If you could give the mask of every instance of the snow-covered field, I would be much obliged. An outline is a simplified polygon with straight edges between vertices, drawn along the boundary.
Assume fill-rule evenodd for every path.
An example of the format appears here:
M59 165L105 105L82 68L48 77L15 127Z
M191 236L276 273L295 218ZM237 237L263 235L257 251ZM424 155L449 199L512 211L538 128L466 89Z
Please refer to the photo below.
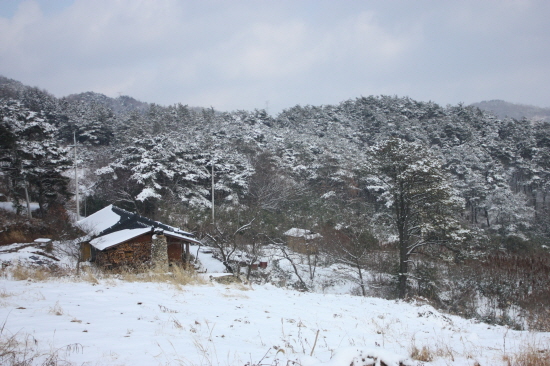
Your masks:
M18 350L27 352L27 358L36 356L33 364L41 365L49 355L76 365L318 365L373 365L374 357L388 365L486 365L506 365L504 358L534 347L535 351L550 352L550 333L520 332L444 314L427 305L330 293L307 293L266 285L221 284L210 280L225 268L204 246L199 255L206 282L183 286L151 282L126 282L113 276L90 280L87 274L38 281L34 279L16 280L10 274L13 265L4 268L0 277L0 336L5 343L10 337L19 341ZM74 264L58 244L49 255L36 245L20 244L0 247L0 262L21 263L24 267L56 264L75 268ZM410 359L412 349L424 349L425 354L434 358L429 362ZM198 253L198 248L193 246L192 253Z
M354 357L360 355L379 355L388 362L407 359L413 346L427 346L435 358L430 365L504 365L503 355L513 353L529 344L544 347L550 343L550 334L520 332L441 314L430 306L342 295L304 293L277 288L271 285L247 286L239 284L225 285L216 283L191 285L179 288L162 283L130 283L115 279L100 280L98 284L68 279L57 279L40 282L2 278L0 282L0 318L3 324L3 337L14 334L46 354L58 350L59 357L79 365L286 365L293 360L298 365L328 364L333 365L350 365ZM404 364L421 364L410 360Z

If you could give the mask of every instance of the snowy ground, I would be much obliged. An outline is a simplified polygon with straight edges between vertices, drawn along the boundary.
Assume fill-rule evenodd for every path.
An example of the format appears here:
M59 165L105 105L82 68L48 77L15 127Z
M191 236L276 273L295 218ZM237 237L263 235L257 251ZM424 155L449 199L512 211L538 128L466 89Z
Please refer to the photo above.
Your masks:
M36 354L52 354L78 365L250 365L369 365L375 356L389 365L422 365L505 365L503 358L531 346L543 351L550 347L550 333L521 332L443 314L426 305L334 294L304 293L272 286L212 283L191 285L178 288L170 284L125 282L118 279L104 279L94 283L72 277L38 282L32 280L14 281L5 269L0 279L0 324L4 324L0 335L5 339L13 335ZM0 247L0 260L37 265L46 260L62 265L72 265L70 260L59 251L47 254L61 260L57 261L40 254L39 245L14 244ZM199 256L207 279L224 269L223 265L211 257L209 249L202 246ZM424 345L434 358L432 362L421 362L408 359L414 346L420 350ZM40 364L45 358L37 358L34 364ZM194 255L199 248L194 246Z
M0 202L0 209L12 212L15 212L15 209L13 207L13 203L11 202ZM39 207L38 203L32 202L30 204L31 211L33 211L39 209ZM25 210L26 210L26 204L24 201L22 204Z
M301 293L277 288L270 285L256 286L209 284L191 285L178 290L172 285L153 283L129 283L114 279L102 280L97 284L70 280L51 280L46 282L18 281L2 278L0 282L0 318L4 325L3 335L16 334L22 339L30 337L43 352L61 350L60 356L77 364L96 365L241 365L286 365L289 359L301 365L327 364L348 366L359 353L382 356L388 362L392 357L406 359L413 345L420 349L425 345L438 357L430 364L445 365L500 365L505 352L512 353L529 344L542 346L550 344L550 335L514 331L441 314L430 306L343 295Z

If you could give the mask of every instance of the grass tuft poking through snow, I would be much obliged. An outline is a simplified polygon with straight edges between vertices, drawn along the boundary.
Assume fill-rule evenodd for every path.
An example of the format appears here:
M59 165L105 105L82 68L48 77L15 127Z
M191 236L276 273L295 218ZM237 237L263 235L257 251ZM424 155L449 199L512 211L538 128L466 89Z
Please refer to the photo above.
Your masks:
M528 343L522 345L520 351L512 354L503 356L503 360L507 366L546 366L550 365L550 344L544 344L528 342Z
M5 328L6 320L0 328L0 365L26 366L37 365L52 366L63 365L70 366L76 364L67 359L73 354L83 353L83 346L78 343L74 343L58 348L51 347L47 350L42 350L39 345L39 341L31 334L21 333L10 334Z
M43 267L34 268L32 267L28 267L18 264L10 267L8 272L12 277L13 279L17 280L40 281L45 281L52 277L53 275L52 271L47 268Z
M411 358L418 361L429 362L433 361L434 357L433 353L430 349L430 348L425 345L422 346L420 350L417 346L413 343L412 347L411 345L410 356Z
M2 269L0 276L7 279L36 282L41 282L57 278L64 278L71 281L81 281L96 285L102 280L106 281L113 280L121 280L127 282L148 282L167 283L179 287L194 284L205 284L208 282L202 277L198 276L194 270L187 270L177 266L173 266L168 270L160 268L143 267L135 268L122 268L115 271L104 271L95 267L83 267L78 275L74 269L66 267L58 267L52 268L41 266L33 267L20 264L15 264ZM0 294L0 298L8 296L4 289Z
M56 302L54 306L50 308L49 313L58 316L60 316L64 314L64 312L62 308L59 303L60 302Z
M149 268L137 269L125 268L111 275L126 282L152 282L167 283L175 286L181 289L181 286L185 286L193 284L204 284L207 282L203 278L198 276L195 271L183 269L182 267L176 266L172 266L168 271L162 268Z

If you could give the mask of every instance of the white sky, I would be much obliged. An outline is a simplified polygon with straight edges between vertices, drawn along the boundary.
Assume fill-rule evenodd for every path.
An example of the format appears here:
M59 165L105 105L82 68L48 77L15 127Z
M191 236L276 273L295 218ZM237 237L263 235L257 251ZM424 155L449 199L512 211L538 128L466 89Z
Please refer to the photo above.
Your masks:
M350 98L379 94L405 96L424 101L431 100L443 105L498 99L550 108L550 1L471 0L387 0L383 1L289 0L154 0L50 0L30 1L0 0L0 74L49 91L58 97L92 90L115 98L120 93L145 101L164 105L180 103L226 110L264 108L268 105L271 115L298 104L335 104Z

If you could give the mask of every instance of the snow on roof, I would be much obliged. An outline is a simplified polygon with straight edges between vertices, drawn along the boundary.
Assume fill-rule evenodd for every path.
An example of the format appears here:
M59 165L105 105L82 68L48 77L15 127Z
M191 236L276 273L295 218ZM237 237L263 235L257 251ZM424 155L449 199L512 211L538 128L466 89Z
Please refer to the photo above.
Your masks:
M289 236L298 237L302 237L311 233L311 231L309 230L296 228L292 228L290 229L284 233L284 235Z
M191 233L172 226L162 223L158 221L154 221L154 222L153 226L157 226L162 229L165 230L165 235L166 233L177 234L175 233L182 235L186 237L191 236L195 236Z
M103 250L113 246L124 242L149 232L151 232L151 228L140 228L138 229L126 229L114 232L94 239L89 243L98 250Z
M305 229L293 228L284 233L283 235L287 236L296 237L302 237L306 239L307 240L311 240L317 238L322 237L319 233L314 234L309 230Z
M112 210L113 204L106 207L83 219L77 222L77 226L84 231L88 233L93 235L97 235L108 228L114 225L119 221L121 217Z
M187 236L172 232L164 231L164 235L181 239L194 243L199 244L201 244L198 240L191 238Z
M112 210L117 214L123 218L130 217L140 224L144 226L159 228L163 230L178 233L187 236L195 236L191 233L187 232L175 227L165 224L161 222L152 220L150 219L125 210L115 206L112 206Z
M152 227L164 230L164 234L173 237L200 244L200 242L192 238L193 234L184 231L174 227L155 221L146 218L124 210L112 205L109 205L101 210L77 222L77 226L84 231L93 236L102 235L89 243L100 250L116 245L133 238L133 237L126 237L136 232L136 236L140 235L145 232L151 231ZM101 234L108 233L104 235Z
M47 238L38 238L34 240L34 242L39 243L48 243L52 241L51 239Z

